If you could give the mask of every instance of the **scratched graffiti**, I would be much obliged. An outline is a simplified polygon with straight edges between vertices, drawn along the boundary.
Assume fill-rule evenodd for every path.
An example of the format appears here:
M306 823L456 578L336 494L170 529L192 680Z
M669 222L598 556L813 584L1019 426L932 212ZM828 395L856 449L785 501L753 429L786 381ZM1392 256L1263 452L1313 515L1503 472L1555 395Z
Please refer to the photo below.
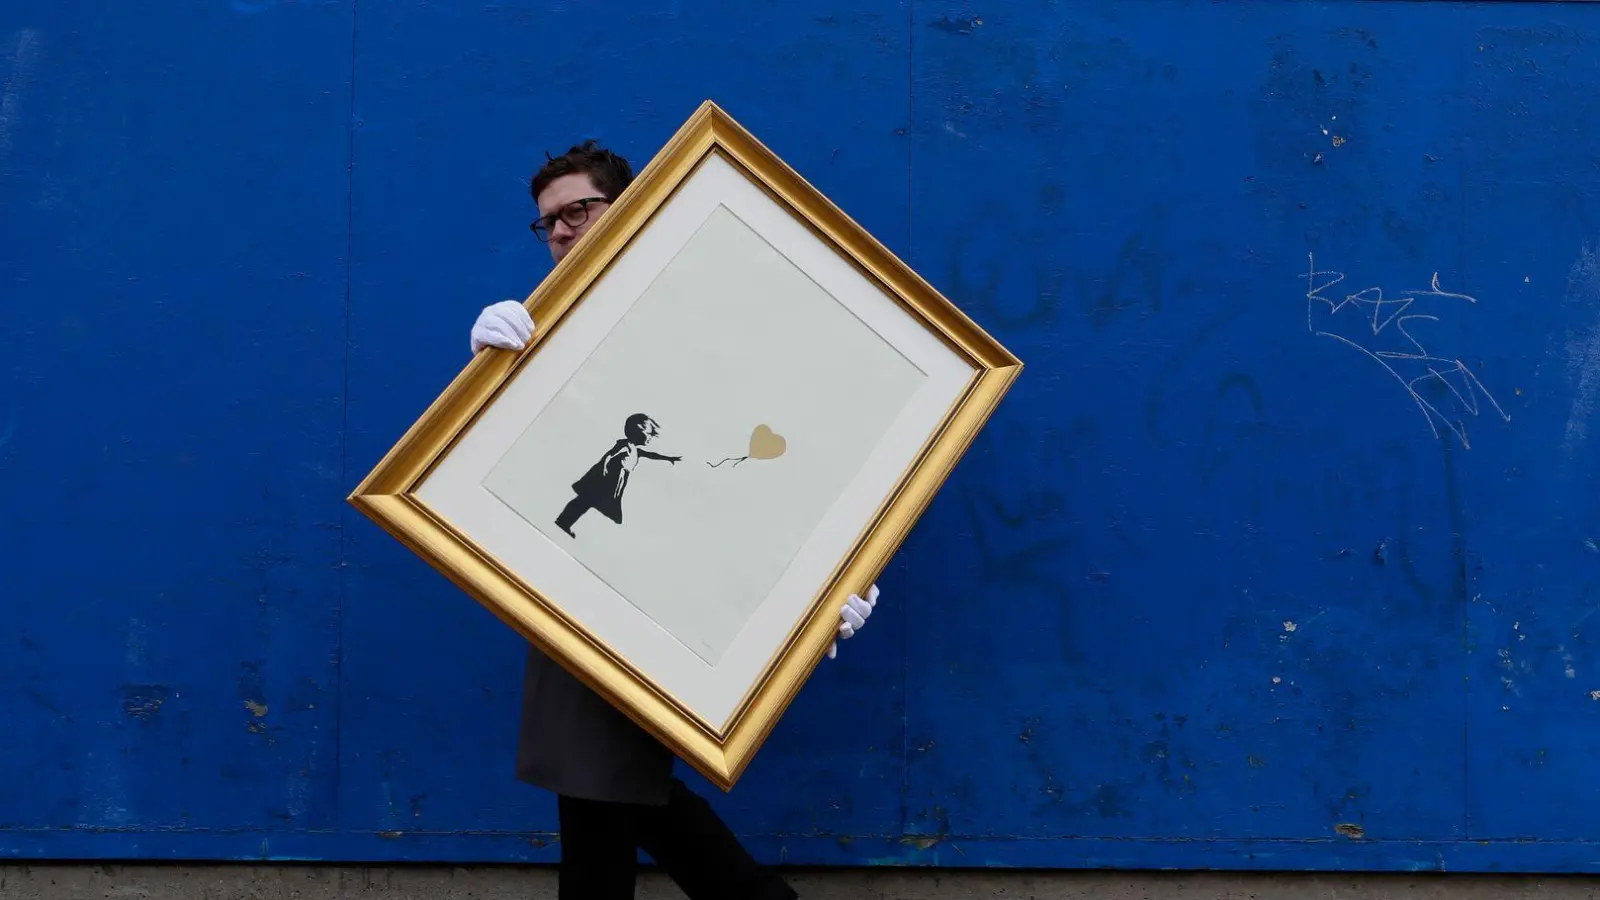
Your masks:
M1415 331L1419 323L1440 322L1433 310L1463 303L1475 306L1477 299L1467 294L1443 290L1435 272L1427 289L1406 291L1389 298L1379 286L1337 296L1325 293L1347 279L1343 272L1317 269L1313 253L1308 255L1309 267L1305 274L1308 332L1352 347L1380 365L1399 382L1421 412L1432 434L1438 439L1441 427L1450 432L1466 450L1471 448L1463 415L1476 417L1489 408L1507 423L1511 418L1461 359L1439 355L1425 347ZM1361 322L1354 338L1318 326L1320 309L1322 322Z

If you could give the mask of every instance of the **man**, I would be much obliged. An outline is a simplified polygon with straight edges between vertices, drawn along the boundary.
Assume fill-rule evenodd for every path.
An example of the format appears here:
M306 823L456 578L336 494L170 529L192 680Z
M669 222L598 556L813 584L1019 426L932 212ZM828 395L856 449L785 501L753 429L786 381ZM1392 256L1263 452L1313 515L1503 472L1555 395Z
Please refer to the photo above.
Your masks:
M558 896L563 900L608 900L634 897L637 848L649 854L692 900L763 900L798 896L776 873L758 866L709 804L674 776L672 752L544 654L531 646L526 668L517 769L518 779L557 793L561 848ZM627 161L590 141L548 161L534 177L530 189L540 215L530 227L549 247L554 261L560 262L634 179ZM473 354L489 347L520 351L536 328L521 302L507 300L485 307L469 333ZM864 598L852 595L841 611L840 637L849 638L864 625L879 595L875 584ZM833 659L838 641L827 652Z

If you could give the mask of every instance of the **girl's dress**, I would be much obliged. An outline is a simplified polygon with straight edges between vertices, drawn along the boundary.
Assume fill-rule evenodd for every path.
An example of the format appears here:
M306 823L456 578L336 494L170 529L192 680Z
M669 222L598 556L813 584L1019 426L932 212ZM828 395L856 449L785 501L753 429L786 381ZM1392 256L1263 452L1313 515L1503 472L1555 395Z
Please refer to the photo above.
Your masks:
M591 507L620 525L623 519L621 502L629 477L639 458L637 446L625 439L621 439L577 481L571 486L577 496Z

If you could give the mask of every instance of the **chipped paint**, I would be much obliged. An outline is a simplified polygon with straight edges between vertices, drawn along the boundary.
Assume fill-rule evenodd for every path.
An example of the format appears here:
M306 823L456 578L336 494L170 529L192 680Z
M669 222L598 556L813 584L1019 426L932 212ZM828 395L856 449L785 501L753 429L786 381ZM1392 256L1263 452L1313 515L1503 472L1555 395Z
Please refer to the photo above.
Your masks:
M930 28L951 34L960 35L969 35L983 25L983 19L976 17L952 17L943 15L928 24Z
M132 718L143 721L148 721L155 718L172 692L166 685L125 685L123 689L123 709L125 714Z

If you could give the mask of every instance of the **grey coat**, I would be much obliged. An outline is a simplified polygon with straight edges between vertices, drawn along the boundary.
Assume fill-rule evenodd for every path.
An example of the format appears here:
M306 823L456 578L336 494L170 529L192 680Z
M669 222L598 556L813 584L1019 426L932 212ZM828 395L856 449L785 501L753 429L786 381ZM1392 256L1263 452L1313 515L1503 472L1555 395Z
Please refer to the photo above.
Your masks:
M674 756L669 749L548 656L530 645L525 675L517 765L517 778L555 793L583 799L659 805L665 804L674 775Z

